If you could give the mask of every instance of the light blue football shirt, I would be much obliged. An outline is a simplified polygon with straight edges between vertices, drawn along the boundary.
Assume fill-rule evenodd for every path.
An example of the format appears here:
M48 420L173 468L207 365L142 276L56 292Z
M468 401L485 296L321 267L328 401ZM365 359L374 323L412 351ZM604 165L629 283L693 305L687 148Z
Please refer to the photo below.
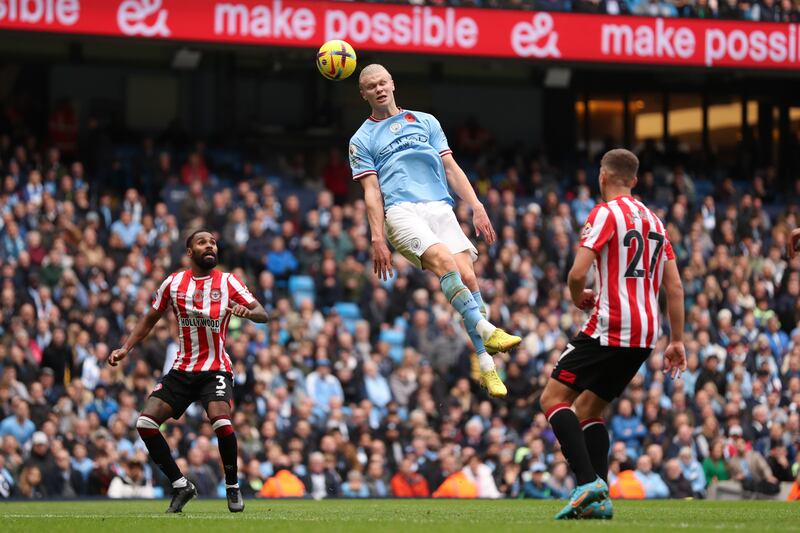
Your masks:
M448 146L446 137L437 119L428 113L401 109L399 114L380 120L369 117L350 140L349 157L354 181L376 172L384 199L384 208L403 202L422 202L445 201L453 206L454 202L449 192L445 171L442 161L444 155L452 153Z

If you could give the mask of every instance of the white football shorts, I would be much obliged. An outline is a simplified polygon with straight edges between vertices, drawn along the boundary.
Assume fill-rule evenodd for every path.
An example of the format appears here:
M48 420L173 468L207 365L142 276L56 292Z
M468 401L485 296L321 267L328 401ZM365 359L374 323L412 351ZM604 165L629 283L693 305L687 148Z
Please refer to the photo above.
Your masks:
M421 257L427 249L436 244L442 243L447 246L452 254L469 251L474 262L478 257L477 249L462 230L451 206L444 200L434 202L405 202L393 205L385 212L385 231L390 244L413 264L421 268Z

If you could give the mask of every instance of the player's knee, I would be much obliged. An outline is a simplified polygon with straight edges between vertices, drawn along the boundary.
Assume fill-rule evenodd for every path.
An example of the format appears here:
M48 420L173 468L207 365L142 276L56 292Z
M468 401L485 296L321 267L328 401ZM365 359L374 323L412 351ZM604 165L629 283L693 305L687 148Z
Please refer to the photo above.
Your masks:
M563 396L557 388L553 387L548 383L543 392L540 401L542 411L546 413L558 404L572 404L567 397Z
M553 396L549 389L546 387L542 394L540 398L540 402L541 410L545 412L552 406L554 402L553 400Z
M229 415L220 415L212 418L211 421L212 427L216 434L218 438L225 437L234 433L234 431L231 420Z
M423 255L423 263L426 268L439 276L441 276L448 272L457 271L457 264L447 248L441 245L435 245L428 249Z
M457 265L452 255L444 251L440 253L441 268L447 272L451 272L458 271Z
M580 420L592 418L602 418L607 403L598 397L589 394L588 392L584 392L575 400L574 405L576 414Z
M137 431L142 438L143 439L155 436L160 433L159 424L152 418L146 415L140 415L136 423L136 427Z
M466 287L472 290L472 288L477 286L477 277L472 269L465 269L460 272L462 281Z

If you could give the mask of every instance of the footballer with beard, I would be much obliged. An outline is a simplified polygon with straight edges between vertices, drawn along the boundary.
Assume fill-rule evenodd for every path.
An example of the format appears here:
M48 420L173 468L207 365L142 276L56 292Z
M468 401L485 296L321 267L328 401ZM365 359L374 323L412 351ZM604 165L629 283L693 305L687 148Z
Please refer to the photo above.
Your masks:
M172 368L158 383L146 401L136 427L153 460L170 480L174 490L168 513L181 512L185 504L198 494L194 484L185 478L174 459L167 443L159 428L169 418L178 419L192 402L201 401L217 436L220 455L224 469L228 507L231 512L243 512L244 504L238 482L237 462L238 446L231 420L233 373L232 363L224 348L229 319L236 316L260 323L267 323L267 313L239 278L233 274L217 271L217 243L210 231L200 230L191 234L185 242L192 268L171 274L160 285L148 314L135 328L122 347L113 351L107 361L112 366L117 366L139 342L143 340L168 309L174 311L179 327L178 344L179 350Z

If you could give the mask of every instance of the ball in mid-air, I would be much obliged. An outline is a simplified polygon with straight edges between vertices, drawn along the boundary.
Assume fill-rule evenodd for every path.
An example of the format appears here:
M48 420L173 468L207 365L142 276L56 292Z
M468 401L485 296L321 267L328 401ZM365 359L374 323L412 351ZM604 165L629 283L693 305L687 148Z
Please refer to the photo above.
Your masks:
M330 40L323 44L317 53L316 62L318 69L323 76L331 80L341 80L347 78L354 72L356 65L356 55L354 50L350 44L342 40Z

